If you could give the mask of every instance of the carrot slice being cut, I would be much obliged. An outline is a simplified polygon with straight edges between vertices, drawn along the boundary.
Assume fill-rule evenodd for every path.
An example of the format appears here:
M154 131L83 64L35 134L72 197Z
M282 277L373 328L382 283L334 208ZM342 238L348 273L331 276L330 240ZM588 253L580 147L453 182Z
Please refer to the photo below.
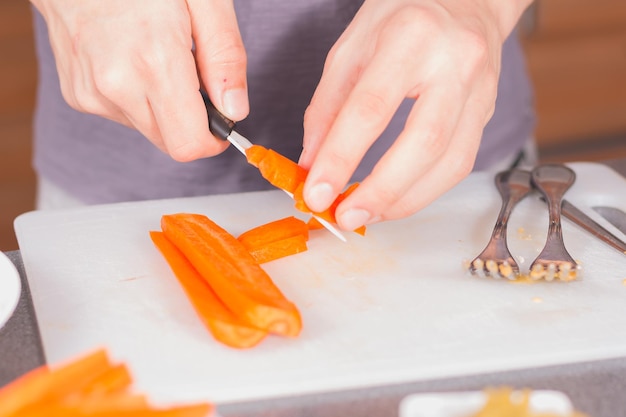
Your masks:
M308 229L307 224L303 221L293 216L290 216L264 224L260 226L253 228L243 233L237 238L246 248L251 253L258 263L263 263L302 252L307 251Z
M301 332L301 316L295 305L286 298L241 242L206 216L198 214L180 213L162 216L161 227L167 238L179 249L211 287L218 297L236 316L252 326L274 333L286 336L296 336Z
M209 285L179 250L166 237L162 232L150 231L150 237L167 261L197 313L210 331L215 339L228 346L236 348L249 348L255 346L266 337L267 332L250 326L235 316L215 294Z
M267 149L259 145L254 145L246 150L247 161L258 168L263 177L276 187L289 192L293 194L297 186L305 180L308 173L308 171L293 161L271 149Z

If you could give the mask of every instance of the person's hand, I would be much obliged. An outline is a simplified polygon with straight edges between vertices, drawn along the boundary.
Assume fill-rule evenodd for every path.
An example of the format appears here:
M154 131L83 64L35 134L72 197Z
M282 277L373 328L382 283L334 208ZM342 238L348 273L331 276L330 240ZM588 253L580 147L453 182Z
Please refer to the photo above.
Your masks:
M339 205L336 212L339 226L347 230L378 221L405 217L423 208L465 177L472 169L483 129L493 113L497 91L502 44L530 0L511 1L401 0L394 1L366 0L350 25L329 53L321 79L304 119L304 149L299 163L310 170L304 189L305 202L314 211L326 209L347 183L367 150L385 128L400 104L407 97L416 99L403 131L386 154L379 160L371 173L351 195Z
M232 1L214 0L105 0L31 0L47 21L50 41L56 60L62 93L68 104L76 110L102 116L138 130L159 148L179 161L187 161L220 153L228 146L227 142L215 139L209 132L207 115L199 90L201 85L198 74L216 107L233 120L240 120L248 114L246 71L246 56L239 32Z

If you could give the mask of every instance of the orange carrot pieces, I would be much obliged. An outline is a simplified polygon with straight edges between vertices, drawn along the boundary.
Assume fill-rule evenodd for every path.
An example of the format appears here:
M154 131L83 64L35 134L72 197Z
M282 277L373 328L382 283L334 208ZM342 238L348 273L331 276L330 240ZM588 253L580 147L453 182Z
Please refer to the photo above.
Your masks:
M215 294L209 285L179 250L161 232L151 231L150 235L154 243L167 261L197 313L210 331L215 339L228 346L236 348L248 348L256 345L268 335L266 331L249 326L235 316Z
M307 250L307 239L302 235L297 235L280 240L267 243L260 245L256 244L249 247L244 244L250 253L259 264L268 262L288 256L303 252Z
M331 223L337 223L335 212L340 203L346 198L358 187L359 183L353 183L341 193L337 197L330 207L322 212L312 212L304 201L303 194L303 182L295 190L294 194L293 194L295 202L295 208L305 213L311 213ZM362 226L352 231L361 235L364 235L366 230L366 226ZM309 219L310 229L314 230L310 227L316 228L323 227L316 219L314 223Z
M252 326L274 333L287 336L297 336L301 329L301 319L298 309L279 290L269 276L259 265L248 251L235 237L203 215L182 213L170 215L163 215L161 223L162 229L166 237L179 249L211 287L221 301L238 317Z
M247 247L252 248L265 245L265 244L285 239L291 237L301 235L306 241L308 238L308 229L305 222L293 216L290 216L261 225L251 229L241 234L237 239Z
M82 388L111 366L104 350L94 352L57 369L51 369L45 366L36 369L26 374L12 384L0 390L0 416L10 415L34 402L46 401L65 396Z
M258 263L264 263L287 256L302 252L307 250L308 228L305 222L292 216L270 222L246 231L237 238L253 256Z
M270 149L266 149L259 145L254 145L245 152L249 163L257 167L263 177L276 187L289 192L293 194L297 186L305 180L308 173L308 171L300 166L295 162L276 152Z
M246 150L246 156L248 163L258 168L260 161L264 158L268 151L268 149L260 145L254 145Z
M98 375L94 379L84 386L81 392L84 395L106 395L114 393L122 392L132 384L132 378L128 369L125 365L121 364L113 365L103 372Z
M88 416L99 417L127 416L208 417L213 408L210 404L203 403L186 406L167 408L155 408L150 406L144 396L129 392L131 376L124 364L111 364L105 351L101 349L57 367L42 366L24 375L8 385L0 389L0 417L84 417Z
M307 226L309 230L315 230L324 229L324 227L321 222L318 221L315 217L311 217L307 222Z

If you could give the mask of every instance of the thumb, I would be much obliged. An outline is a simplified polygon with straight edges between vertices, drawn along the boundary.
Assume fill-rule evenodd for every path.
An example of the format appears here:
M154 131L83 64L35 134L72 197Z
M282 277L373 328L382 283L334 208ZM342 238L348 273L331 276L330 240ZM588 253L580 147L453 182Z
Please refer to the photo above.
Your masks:
M201 80L216 108L229 118L238 122L249 114L249 106L246 75L247 58L239 30L232 0L187 0L191 18L192 32L195 43L197 65Z

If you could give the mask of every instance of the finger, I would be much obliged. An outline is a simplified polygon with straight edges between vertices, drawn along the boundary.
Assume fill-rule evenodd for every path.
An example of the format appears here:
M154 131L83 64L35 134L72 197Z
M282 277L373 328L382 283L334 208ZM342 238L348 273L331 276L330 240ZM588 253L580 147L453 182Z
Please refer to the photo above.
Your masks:
M224 141L214 138L209 129L207 112L199 90L199 83L191 50L177 49L171 55L172 62L177 62L176 66L162 68L156 76L154 84L159 87L148 91L147 102L148 106L153 112L156 125L161 134L168 153L176 160L184 162L215 155L223 151L229 145ZM175 84L170 80L179 80Z
M418 180L407 190L403 197L388 208L380 218L386 219L399 219L414 213L424 208L457 184L471 172L478 150L484 126L484 111L470 105L467 105L450 145L447 153L439 160Z
M308 170L317 154L320 145L324 137L326 137L331 126L349 94L359 78L361 69L359 63L363 61L362 56L354 56L349 52L358 50L358 48L350 48L339 40L329 53L319 82L304 116L304 124L303 151L300 157L299 164Z
M231 119L237 121L241 120L249 114L249 107L246 74L247 58L239 30L232 0L187 0L191 16L192 30L196 46L196 54L198 69L211 100L218 110Z
M304 191L305 200L311 209L318 211L326 209L345 185L371 145L384 130L402 101L413 87L407 73L413 73L412 67L404 65L405 61L402 57L402 48L387 48L381 47L376 52L345 100L317 153L309 171ZM390 78L395 82L387 82Z
M377 163L372 172L355 192L336 209L339 225L347 230L351 230L364 224L370 223L386 216L389 209L400 201L413 184L428 172L446 152L461 116L463 104L466 100L466 93L461 87L455 88L449 84L442 88L432 88L421 93L410 113L404 129L396 141Z

